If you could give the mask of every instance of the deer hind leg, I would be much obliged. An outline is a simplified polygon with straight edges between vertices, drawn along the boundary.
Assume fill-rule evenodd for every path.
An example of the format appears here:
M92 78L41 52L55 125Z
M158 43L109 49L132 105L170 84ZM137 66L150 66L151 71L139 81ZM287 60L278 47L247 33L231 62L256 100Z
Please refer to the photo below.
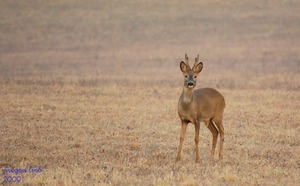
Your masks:
M214 120L215 123L218 128L218 129L220 133L220 148L219 155L219 159L223 159L223 150L224 134L224 128L222 122L222 116L220 119Z
M211 158L213 161L214 159L214 157L216 145L218 136L219 133L217 128L215 126L212 120L212 118L209 122L209 125L207 126L208 128L211 132L213 137L212 142Z
M181 155L182 147L184 139L184 138L186 131L186 130L188 123L183 121L182 124L180 136L180 141L178 149L178 153L177 156L176 161L180 161L181 159Z

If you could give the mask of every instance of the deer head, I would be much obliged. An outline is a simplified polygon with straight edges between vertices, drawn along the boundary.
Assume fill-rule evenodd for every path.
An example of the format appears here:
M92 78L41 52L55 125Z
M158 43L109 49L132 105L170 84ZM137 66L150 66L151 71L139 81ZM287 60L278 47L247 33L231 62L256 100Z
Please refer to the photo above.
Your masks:
M199 53L195 59L195 64L194 62L193 68L191 68L188 62L188 57L186 53L185 55L185 62L181 61L180 64L180 68L183 73L185 79L184 80L184 87L192 89L193 88L196 86L196 82L198 74L200 73L203 67L203 63L201 62L199 62Z

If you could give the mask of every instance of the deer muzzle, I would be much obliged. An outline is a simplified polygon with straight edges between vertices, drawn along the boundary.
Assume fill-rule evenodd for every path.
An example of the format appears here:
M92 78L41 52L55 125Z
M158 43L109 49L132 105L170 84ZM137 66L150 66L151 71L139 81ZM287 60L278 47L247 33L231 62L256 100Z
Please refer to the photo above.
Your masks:
M194 82L191 81L187 83L188 88L194 88Z

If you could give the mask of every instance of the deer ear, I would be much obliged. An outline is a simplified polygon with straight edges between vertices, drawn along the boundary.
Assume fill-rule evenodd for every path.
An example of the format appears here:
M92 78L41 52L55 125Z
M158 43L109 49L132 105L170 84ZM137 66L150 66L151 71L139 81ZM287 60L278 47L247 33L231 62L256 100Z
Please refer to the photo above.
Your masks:
M187 66L182 60L180 63L180 68L183 73L187 72Z
M195 73L200 73L201 72L203 67L203 63L201 62L198 63L198 64L193 67L194 74Z

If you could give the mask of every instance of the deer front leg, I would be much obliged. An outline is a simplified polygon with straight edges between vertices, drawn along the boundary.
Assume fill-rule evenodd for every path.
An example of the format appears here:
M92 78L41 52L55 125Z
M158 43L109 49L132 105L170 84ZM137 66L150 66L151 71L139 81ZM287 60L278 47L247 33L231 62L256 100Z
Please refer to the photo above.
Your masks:
M178 149L178 153L177 156L176 161L180 161L181 159L182 143L183 145L184 138L186 131L186 130L188 123L187 123L183 121L182 124L180 136L180 141Z
M201 122L196 122L195 125L195 144L196 158L196 162L199 162L199 158L200 160L199 155L199 150L198 146L199 140L200 123Z

